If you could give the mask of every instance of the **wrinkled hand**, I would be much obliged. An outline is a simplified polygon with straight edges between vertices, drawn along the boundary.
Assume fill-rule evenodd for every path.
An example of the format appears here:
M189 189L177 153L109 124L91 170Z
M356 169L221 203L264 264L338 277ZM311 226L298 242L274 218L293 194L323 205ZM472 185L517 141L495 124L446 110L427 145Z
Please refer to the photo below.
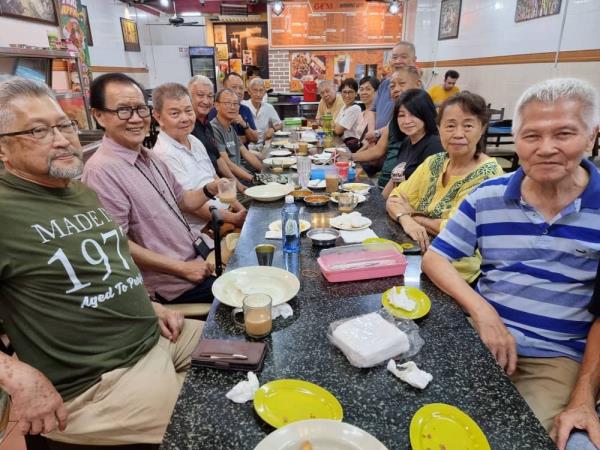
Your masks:
M203 261L195 260L183 262L182 261L180 271L181 277L193 283L198 283L202 281L206 278L211 275L214 269L213 265L207 262Z
M184 324L184 315L180 312L176 311L172 311L158 303L152 302L153 307L158 318L161 332L161 335L173 342L175 342L180 334Z
M243 193L247 188L246 186L240 183L239 184L238 182L237 187L238 192Z
M406 216L401 218L401 224L406 234L414 240L418 242L423 252L429 247L430 241L428 233L426 228L418 223L410 217Z
M364 136L363 140L365 140L371 143L375 143L377 140L374 131L370 131Z
M600 421L593 404L583 404L573 405L569 404L565 410L554 419L554 425L551 433L551 437L554 441L560 450L564 450L570 434L574 428L587 431L589 438L596 447L600 448Z
M243 226L247 213L248 212L244 209L233 214L233 217L231 221L236 226L241 228Z
M7 370L13 373L8 377L11 381L4 386L11 398L13 416L18 422L17 427L22 434L33 434L48 433L56 429L63 431L67 424L67 412L61 397L50 381L40 372L34 368L19 361L13 361Z
M245 121L241 115L242 114L238 114L236 118L232 121L235 123L240 125L245 124Z
M265 131L264 138L266 140L270 139L273 137L275 130L271 127L270 127Z
M215 178L214 180L206 184L207 189L212 195L216 197L218 194L218 189L219 183L224 179L220 178Z
M515 371L517 362L516 341L504 324L495 310L488 303L479 310L472 314L473 323L480 337L486 346L494 356L498 364L510 375Z

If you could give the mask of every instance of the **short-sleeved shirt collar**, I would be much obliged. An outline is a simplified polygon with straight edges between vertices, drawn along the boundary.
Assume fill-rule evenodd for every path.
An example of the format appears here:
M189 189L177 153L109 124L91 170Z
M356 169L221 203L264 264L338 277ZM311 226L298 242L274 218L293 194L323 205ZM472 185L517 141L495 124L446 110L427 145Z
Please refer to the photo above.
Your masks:
M586 159L582 159L581 165L589 174L589 180L587 185L580 197L581 199L581 208L589 208L596 209L600 208L600 174L595 165ZM508 200L520 201L522 197L521 192L521 185L526 173L520 168L514 172L509 181L503 197Z
M106 149L121 158L127 162L133 167L140 156L144 159L149 158L149 150L142 146L141 151L135 151L131 149L124 147L105 135L102 142L102 148Z

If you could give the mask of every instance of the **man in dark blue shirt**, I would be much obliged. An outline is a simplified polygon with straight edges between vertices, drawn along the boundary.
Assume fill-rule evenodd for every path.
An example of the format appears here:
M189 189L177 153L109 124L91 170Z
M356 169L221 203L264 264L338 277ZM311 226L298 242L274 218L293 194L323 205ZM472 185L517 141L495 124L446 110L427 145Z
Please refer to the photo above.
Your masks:
M231 123L240 139L243 144L250 142L258 142L259 137L251 110L247 106L240 104L239 114L235 121ZM225 76L223 82L224 88L230 89L237 94L240 103L243 99L244 93L244 85L242 77L234 71ZM213 107L208 116L209 121L216 117L217 113L215 108Z

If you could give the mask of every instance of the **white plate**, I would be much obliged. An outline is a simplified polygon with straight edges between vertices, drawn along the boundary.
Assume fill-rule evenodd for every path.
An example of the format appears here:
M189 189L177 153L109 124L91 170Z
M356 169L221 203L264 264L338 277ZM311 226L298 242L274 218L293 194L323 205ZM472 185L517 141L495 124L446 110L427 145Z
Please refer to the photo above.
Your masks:
M277 136L286 137L291 135L291 132L287 131L276 131L274 134L274 136Z
M331 159L331 154L326 153L328 154L324 154L310 155L309 158L316 164L324 164L330 161Z
M295 297L299 290L300 286L298 278L290 272L280 268L268 266L250 266L236 269L225 273L218 278L214 283L212 287L212 294L222 303L234 307L241 307L245 295L256 293L262 293L267 294L272 297L273 306L284 303Z
M292 165L296 163L296 158L294 157L278 157L276 158L266 158L263 160L263 164L270 166L274 164L276 160L280 165L281 163L284 168L288 168Z
M289 140L287 139L277 139L273 141L271 145L273 147L278 147L285 146L289 145Z
M300 219L300 229L301 233L303 233L311 228L310 222L306 221L307 220ZM269 224L269 230L274 231L281 231L281 220L277 220Z
M299 140L311 144L317 143L317 138L315 137L306 137Z
M279 157L283 157L288 156L292 154L292 152L288 150L274 150L269 152L271 156Z
M347 149L343 147L331 147L327 148L324 148L324 152L333 153L334 153L337 151L343 152L347 152Z
M278 200L282 198L289 193L294 190L294 186L281 184L277 183L269 183L265 185L254 186L249 188L244 191L244 194L252 199L265 202Z
M309 180L308 185L309 188L316 189L322 189L326 188L326 180L322 179L312 179L314 180Z
M292 423L276 430L270 434L257 445L254 450L301 450L303 443L308 441L311 445L313 450L387 450L384 444L367 432L353 425L335 420L323 419L312 419Z
M363 194L367 195L371 187L371 185L364 183L344 183L346 184L342 184L341 188L344 190L349 191L355 193Z
M370 227L372 223L373 222L369 219L365 217L368 221L369 222L360 227L344 227L335 220L341 216L337 216L335 217L330 219L330 225L335 228L342 230L351 231L356 231L365 229Z
M359 204L365 201L367 197L361 194L355 194L357 198L358 204ZM330 200L334 203L338 203L337 197L336 199L335 196L331 195Z
M299 145L295 143L291 143L287 142L288 143L283 144L283 147L290 150L297 150L298 146Z

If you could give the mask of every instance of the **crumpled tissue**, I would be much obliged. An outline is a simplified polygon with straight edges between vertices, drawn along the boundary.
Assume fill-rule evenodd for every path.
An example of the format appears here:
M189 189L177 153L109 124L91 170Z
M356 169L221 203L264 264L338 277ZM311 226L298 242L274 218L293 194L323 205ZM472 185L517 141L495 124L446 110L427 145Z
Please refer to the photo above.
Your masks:
M403 364L397 365L394 359L390 359L387 365L387 369L397 377L412 386L423 390L429 383L433 379L432 375L427 372L420 370L414 362L410 361Z
M287 303L285 303L275 306L272 307L272 321L280 316L285 319L286 319L293 316L293 310L291 306Z
M226 393L226 397L232 401L238 403L244 403L248 401L253 399L255 394L259 388L259 383L258 379L254 373L251 371L247 373L248 380L244 380L236 384L230 391Z

